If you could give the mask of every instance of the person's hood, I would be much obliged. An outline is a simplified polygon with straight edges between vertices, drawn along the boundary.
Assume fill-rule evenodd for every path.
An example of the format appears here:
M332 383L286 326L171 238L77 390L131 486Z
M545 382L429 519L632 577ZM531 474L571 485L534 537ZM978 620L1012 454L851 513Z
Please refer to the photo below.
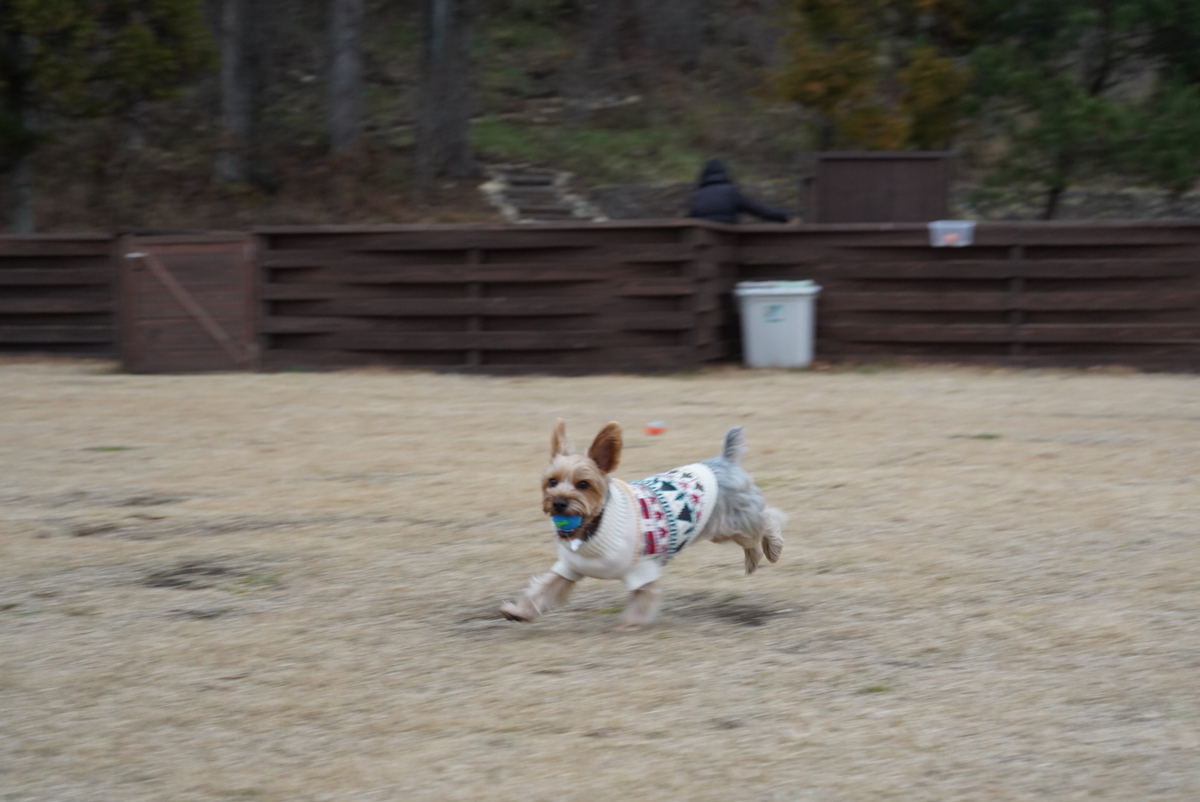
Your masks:
M732 183L727 166L724 162L718 159L710 159L705 163L699 180L698 185L702 187L707 185L721 183Z

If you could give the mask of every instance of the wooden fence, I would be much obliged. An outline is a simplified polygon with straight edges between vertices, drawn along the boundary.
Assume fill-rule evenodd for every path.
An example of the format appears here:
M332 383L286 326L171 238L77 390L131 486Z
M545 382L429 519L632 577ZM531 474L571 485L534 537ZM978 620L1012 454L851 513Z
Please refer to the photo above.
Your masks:
M106 235L72 235L68 236L0 237L0 353L31 351L54 354L115 356L116 298L116 269L113 257L114 238Z
M679 370L730 356L728 293L735 274L729 234L681 221L658 221L653 223L572 225L355 228L274 228L260 231L262 359L265 367L374 364L492 372L555 372L578 373L629 370Z
M757 226L739 232L736 243L739 279L814 279L824 287L818 307L817 355L819 359L876 361L906 357L928 361L983 362L1002 364L1080 366L1123 364L1147 369L1200 370L1200 225L1185 223L987 223L978 225L974 245L962 248L930 248L925 225L827 225L785 229Z
M978 225L974 246L931 249L924 224L871 224L734 227L673 220L600 224L268 228L256 232L257 324L262 365L269 369L377 364L466 371L582 373L624 370L678 370L737 358L741 347L730 291L738 280L813 279L824 288L818 303L817 359L835 361L913 360L1075 366L1114 364L1150 369L1200 370L1200 223L986 223ZM115 244L109 236L79 237L0 238L0 350L36 350L60 353L115 354Z

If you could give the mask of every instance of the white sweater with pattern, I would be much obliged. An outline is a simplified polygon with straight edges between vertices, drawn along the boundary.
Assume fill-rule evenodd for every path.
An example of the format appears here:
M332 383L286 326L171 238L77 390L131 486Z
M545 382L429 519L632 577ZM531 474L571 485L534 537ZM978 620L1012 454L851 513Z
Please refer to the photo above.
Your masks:
M573 582L585 577L622 580L631 591L658 579L665 564L702 531L711 517L717 498L718 488L715 476L707 466L697 463L629 483L610 478L608 496L598 529L574 551L567 541L560 541L557 561L551 571Z

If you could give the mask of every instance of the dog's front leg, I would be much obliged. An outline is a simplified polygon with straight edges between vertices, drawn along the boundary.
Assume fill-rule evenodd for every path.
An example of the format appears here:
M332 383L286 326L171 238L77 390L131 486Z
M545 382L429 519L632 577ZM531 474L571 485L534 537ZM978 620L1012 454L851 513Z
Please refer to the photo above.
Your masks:
M657 581L653 581L633 591L621 616L618 620L610 629L614 631L631 631L650 623L654 618L657 612L662 593Z
M543 614L567 599L576 582L565 578L554 572L547 572L534 576L521 598L516 603L510 602L501 606L500 612L506 619L531 623L535 621Z

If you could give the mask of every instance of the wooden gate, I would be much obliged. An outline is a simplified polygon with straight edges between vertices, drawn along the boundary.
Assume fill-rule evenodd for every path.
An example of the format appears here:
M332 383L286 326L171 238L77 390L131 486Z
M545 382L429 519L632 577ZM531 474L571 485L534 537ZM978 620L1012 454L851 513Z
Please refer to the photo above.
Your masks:
M141 373L248 370L258 368L255 321L257 316L252 237L243 234L215 235L125 237L120 246L121 304L120 345L123 363L128 371Z

